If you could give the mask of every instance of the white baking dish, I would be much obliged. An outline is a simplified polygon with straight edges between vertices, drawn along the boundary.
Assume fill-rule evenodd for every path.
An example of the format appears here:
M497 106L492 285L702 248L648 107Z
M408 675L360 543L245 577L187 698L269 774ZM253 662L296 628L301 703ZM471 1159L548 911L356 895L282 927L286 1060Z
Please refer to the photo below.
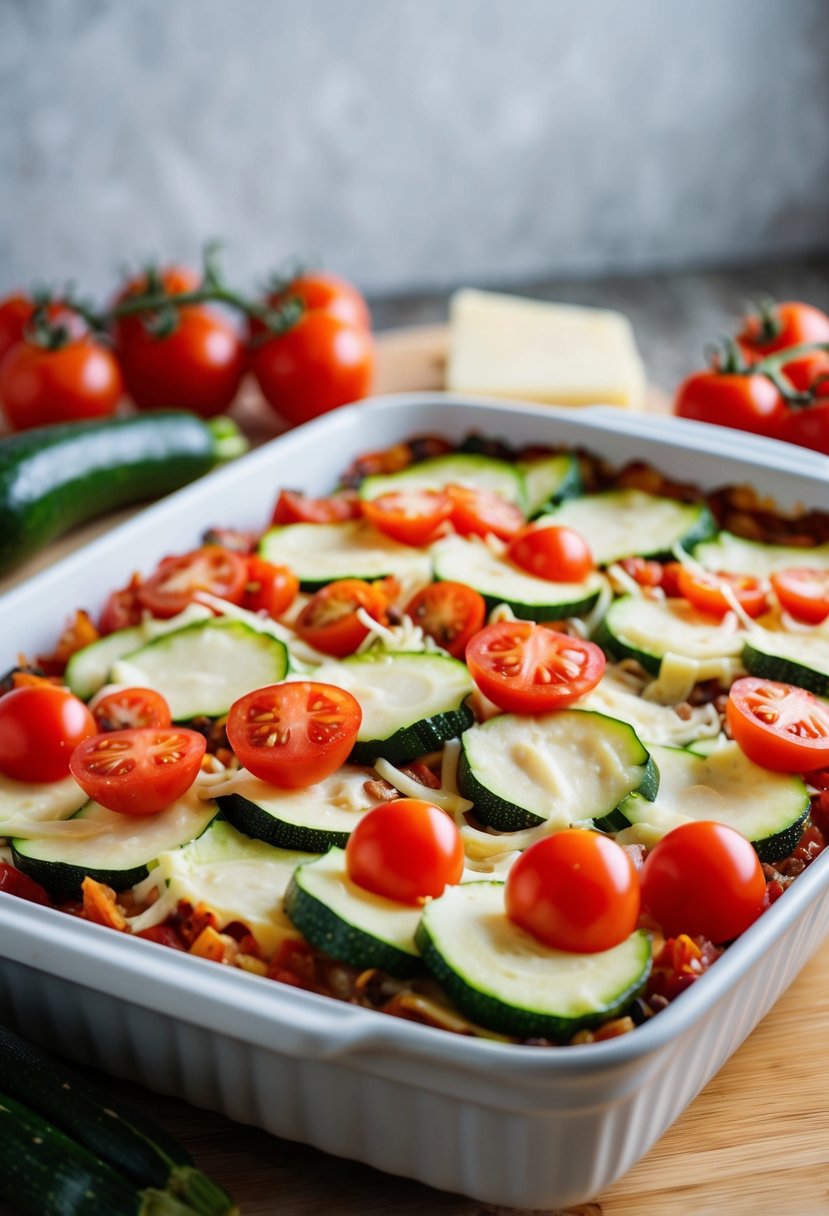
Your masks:
M823 854L695 986L652 1021L621 1039L570 1049L538 1049L458 1037L219 967L0 894L0 1016L56 1050L278 1134L487 1202L530 1208L562 1207L591 1198L632 1165L667 1128L770 1008L829 931L829 857ZM165 554L191 548L210 524L262 527L281 485L325 494L354 455L418 433L440 433L456 440L472 430L516 442L547 442L586 447L620 464L641 457L669 475L709 487L751 481L785 508L799 503L829 509L829 460L795 449L693 424L600 410L572 412L421 394L384 398L345 409L286 435L168 499L0 598L1 666L51 646L67 615L80 604L96 610L109 590Z

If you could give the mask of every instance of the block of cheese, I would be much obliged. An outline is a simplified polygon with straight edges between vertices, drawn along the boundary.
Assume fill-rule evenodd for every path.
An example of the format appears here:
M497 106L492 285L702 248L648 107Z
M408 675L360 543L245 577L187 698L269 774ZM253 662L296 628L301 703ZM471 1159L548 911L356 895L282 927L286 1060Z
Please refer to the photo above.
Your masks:
M450 300L450 351L447 372L447 388L453 391L568 406L608 404L632 410L643 409L646 384L644 366L636 348L632 327L627 317L615 311L534 300L496 292L462 288Z

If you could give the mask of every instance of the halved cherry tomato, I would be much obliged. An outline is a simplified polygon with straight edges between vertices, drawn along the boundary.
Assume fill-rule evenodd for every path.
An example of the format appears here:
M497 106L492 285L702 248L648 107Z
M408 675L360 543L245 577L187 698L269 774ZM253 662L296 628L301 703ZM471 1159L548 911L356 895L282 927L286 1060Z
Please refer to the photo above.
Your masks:
M829 316L814 306L798 301L788 301L779 303L772 302L745 317L743 326L737 340L742 351L749 360L755 360L789 347L808 343L829 341Z
M778 571L771 575L771 583L782 608L800 621L816 624L822 622L829 614L829 570L803 566Z
M208 545L182 555L164 558L150 577L137 588L136 594L141 605L155 617L167 619L176 615L195 599L198 592L205 592L236 604L241 603L248 577L248 564L244 556L217 545Z
M148 727L169 727L172 722L169 706L165 698L156 690L140 687L125 687L107 693L94 702L91 708L97 728L100 732Z
M368 635L370 629L359 619L358 610L364 610L368 615L382 624L387 623L389 600L383 583L371 583L358 579L343 579L332 582L314 593L295 621L295 628L300 637L315 649L333 657L341 658L353 653Z
M356 699L343 688L312 681L298 681L265 687L254 691L237 700L229 711L226 728L229 742L241 764L254 775L279 787L289 789L304 788L322 781L345 762L354 745L362 719L362 711Z
M530 524L521 529L511 540L507 550L507 558L536 577L556 582L571 583L581 583L596 567L587 540L577 531L566 526Z
M643 906L668 938L684 933L692 937L701 935L717 945L737 937L755 921L762 911L766 883L760 861L748 840L729 826L711 821L690 821L671 830L658 842L647 856L640 876Z
M39 884L9 863L0 862L0 891L44 906L53 906L53 901L45 889Z
M97 734L78 745L73 752L70 761L71 774L90 798L114 812L135 815L154 814L165 810L188 791L197 777L206 748L205 737L195 731L181 727L146 727Z
M293 603L299 591L299 580L288 567L275 565L253 554L248 559L247 581L244 592L243 607L254 612L264 612L274 618L280 617Z
M142 581L136 573L127 586L114 591L109 595L102 610L98 625L101 634L105 635L141 622L144 611L138 593Z
M417 904L428 898L438 898L446 886L460 881L464 865L464 849L460 834L453 820L437 806L427 801L414 798L399 798L379 805L360 818L346 845L346 867L349 878L359 886L380 896L403 903Z
M23 782L56 782L68 777L70 757L75 747L88 737L96 734L97 728L91 713L84 703L66 688L45 683L17 688L0 696L0 773Z
M453 512L453 504L448 494L441 491L423 489L394 491L363 502L362 507L364 516L373 526L386 535L404 544L415 546L425 546L435 539L441 528Z
M701 612L717 617L722 617L732 610L732 603L722 588L727 588L729 593L747 615L754 617L761 615L767 607L767 595L763 583L753 576L720 572L714 573L681 564L677 574L679 593Z
M729 374L716 371L705 371L693 375L684 381L678 390L674 405L675 413L681 417L768 436L777 436L787 412L784 400L780 392L766 376L759 374Z
M494 491L457 485L448 485L445 490L452 502L451 524L460 535L493 535L507 541L524 526L524 516L516 505L509 502Z
M465 584L448 580L429 584L416 594L407 606L406 611L414 623L453 657L463 659L469 639L483 627L486 613L486 603L481 594Z
M471 639L466 648L466 662L473 680L484 695L501 709L515 713L538 714L569 705L598 684L605 668L605 655L595 643L572 637L543 625L521 620L498 622L485 627Z
M790 684L748 676L735 681L728 694L726 713L732 736L748 757L760 766L777 771L803 773L823 768L829 764L829 704L806 690Z
M508 918L548 947L573 953L593 953L610 949L626 939L635 930L640 908L640 887L637 871L629 855L613 840L596 832L580 829L567 829L538 841L521 854L510 869L505 886L505 905Z
M651 588L661 587L667 597L675 597L680 595L678 578L679 572L682 568L681 563L674 561L662 563L655 560L635 556L621 559L618 563L624 571L642 587Z
M275 506L271 522L275 525L282 525L296 523L327 523L338 522L360 518L362 511L361 502L356 493L346 492L326 498L313 498L296 491L282 490Z

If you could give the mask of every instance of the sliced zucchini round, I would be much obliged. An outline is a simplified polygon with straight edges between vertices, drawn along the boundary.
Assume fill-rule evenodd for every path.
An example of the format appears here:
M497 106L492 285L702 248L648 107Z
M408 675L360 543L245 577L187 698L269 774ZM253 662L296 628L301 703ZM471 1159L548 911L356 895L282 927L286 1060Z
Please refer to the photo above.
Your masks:
M361 705L363 716L356 743L349 759L356 764L372 764L380 756L394 764L400 764L440 748L449 739L458 737L473 721L473 713L465 701L475 688L464 663L442 654L372 651L320 666L315 673L316 680L337 685L352 693Z
M581 583L562 583L539 578L522 570L504 557L497 555L486 544L456 536L450 536L431 546L435 577L439 581L461 581L482 594L490 610L500 604L507 604L518 618L538 621L557 620L587 613L594 607L605 584L603 576L593 571Z
M368 476L362 482L358 491L363 499L373 499L385 493L407 490L437 490L451 484L483 489L493 492L524 509L526 496L524 479L520 470L511 463L481 454L460 452L430 458L413 464L394 474Z
M740 657L745 637L727 619L722 623L694 609L686 600L679 598L658 600L632 595L620 597L611 604L596 634L596 640L615 658L636 658L647 671L658 673L665 654L677 655L700 662Z
M567 709L536 716L503 714L470 728L462 736L457 778L461 794L474 803L474 813L481 822L497 830L509 833L552 821L558 829L592 821L604 827L617 806L636 789L649 799L656 795L660 776L647 750L629 724L594 711Z
M829 637L811 631L807 633L791 633L762 630L754 630L747 637L742 654L742 662L749 673L762 678L796 685L823 697L829 696Z
M705 503L687 503L629 488L586 495L565 501L547 516L551 523L568 526L582 534L587 541L597 564L606 565L628 556L669 559L678 544L687 549L716 533L716 521Z
M332 581L347 578L357 578L369 581L392 575L402 582L428 582L431 576L431 562L429 556L422 550L398 543L360 520L349 520L343 522L327 524L290 524L269 529L260 540L259 551L261 556L274 564L287 566L294 572L304 590L313 591Z
M473 882L447 888L442 896L426 905L415 937L425 965L458 1007L471 1020L494 1031L523 1038L538 1037L566 1040L579 1030L623 1014L645 986L651 967L651 945L648 933L637 931L613 949L591 954L573 954L550 949L508 920L504 911L503 883Z
M394 976L405 977L420 971L420 959L414 936L420 917L420 908L396 902L374 894L352 883L346 872L344 850L333 848L323 856L296 869L285 893L284 906L289 918L311 944L337 960L359 968L377 967Z
M829 544L805 547L768 544L739 537L724 530L714 538L695 545L693 552L694 558L708 570L750 575L759 578L767 578L773 573L790 567L807 566L823 569L829 568Z
M68 819L89 801L87 796L71 775L56 782L35 783L21 782L0 773L0 837L9 837L17 834L22 830L37 829L37 824Z
M673 746L688 746L718 738L720 730L720 719L714 707L709 704L693 707L685 705L681 717L673 704L663 704L645 698L632 688L614 665L608 665L598 685L575 703L574 708L594 710L629 723L646 746L657 744Z
M577 455L568 452L541 457L529 461L519 462L517 467L523 475L526 489L526 507L528 516L532 518L543 510L551 508L567 498L575 497L583 492L581 469Z

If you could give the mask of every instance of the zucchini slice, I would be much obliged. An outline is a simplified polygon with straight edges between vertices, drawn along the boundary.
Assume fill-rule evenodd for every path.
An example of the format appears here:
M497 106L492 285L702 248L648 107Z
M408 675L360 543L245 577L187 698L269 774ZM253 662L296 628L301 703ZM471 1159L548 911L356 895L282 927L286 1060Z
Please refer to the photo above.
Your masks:
M527 515L531 518L544 510L555 506L566 498L574 497L582 493L583 487L580 463L574 453L562 453L518 463L517 467L524 476Z
M135 816L113 812L94 802L88 802L70 820L49 826L49 831L33 829L28 836L11 838L14 865L45 887L58 901L79 898L84 877L89 876L119 891L135 885L148 875L150 865L162 852L182 846L200 835L219 812L215 801L202 799L192 790L167 809L155 815Z
M88 802L87 795L70 775L58 782L42 783L26 783L0 774L0 837L12 836L24 829L37 828L38 824L68 819Z
M650 935L640 930L610 950L591 954L573 954L550 949L508 920L504 911L503 883L475 882L447 888L441 897L426 904L416 936L424 964L462 1012L473 1021L496 1032L522 1037L540 1037L567 1040L577 1031L621 1014L643 990L651 968Z
M655 600L628 594L619 598L610 606L597 632L596 640L616 659L631 657L637 659L647 671L658 674L663 659L668 653L701 663L737 658L741 655L745 637L728 617L721 622L699 612L682 598Z
M350 758L353 763L371 765L380 756L397 765L438 749L449 739L459 737L475 718L466 701L474 686L465 664L444 654L372 651L320 666L313 675L316 680L337 685L352 693L361 705L363 717L356 743Z
M450 536L432 545L435 578L439 581L460 581L479 591L490 610L500 604L507 604L517 617L536 621L559 620L589 612L596 603L605 584L604 576L594 571L581 583L561 583L539 578L522 570L505 558L494 553L486 544L456 536Z
M662 704L639 695L612 665L608 665L598 685L575 703L573 708L594 710L629 723L646 746L657 744L672 746L685 746L714 741L720 736L720 718L712 704L692 707L685 705L682 717L677 711L674 703Z
M807 566L823 569L829 568L829 543L808 547L767 544L739 537L724 530L714 538L695 545L693 552L694 558L709 570L750 575L759 578L767 578L773 573L790 567Z
M536 716L503 714L470 728L462 736L457 778L460 793L474 803L474 813L481 822L499 831L512 832L550 822L558 829L593 821L606 826L607 818L628 795L638 789L648 800L655 796L659 781L658 770L631 725L592 710L566 709Z
M218 717L227 712L234 701L252 690L281 681L287 675L289 663L287 647L281 640L233 618L211 617L155 639L115 662L111 674L114 681L152 688L160 692L168 702L173 721L182 722L199 716Z
M322 524L297 523L271 528L262 537L259 547L260 556L275 564L288 566L300 581L303 590L313 591L332 581L347 578L357 578L369 581L393 575L403 583L425 583L431 579L431 561L425 551L395 542L361 520L349 520L340 523Z
M366 477L360 485L359 492L362 499L373 499L387 492L409 490L437 490L452 484L491 491L524 510L526 503L526 493L523 475L517 466L506 461L480 454L459 452L431 458L415 463L396 473Z
M660 772L660 785L656 801L650 804L635 793L621 804L619 811L630 823L643 827L647 843L653 844L674 827L690 820L710 820L725 824L737 830L751 842L761 860L771 862L788 856L800 840L810 805L809 793L802 779L796 776L769 771L749 761L736 743L728 742L704 756L687 749L654 746L651 752Z
M597 565L606 565L628 556L669 559L678 544L687 549L716 533L716 521L704 503L686 503L670 498L653 495L637 489L619 489L568 499L547 516L551 523L568 526L582 534L587 541Z
M768 679L796 685L823 697L829 696L829 637L825 632L811 631L800 633L765 630L752 630L746 639L742 654L742 661L749 674Z
M296 868L285 895L285 910L292 921L310 943L330 956L349 965L362 968L377 967L394 976L405 977L420 971L419 953L414 938L421 912L420 908L396 902L368 891L351 882L346 872L344 850L333 848L323 856Z

